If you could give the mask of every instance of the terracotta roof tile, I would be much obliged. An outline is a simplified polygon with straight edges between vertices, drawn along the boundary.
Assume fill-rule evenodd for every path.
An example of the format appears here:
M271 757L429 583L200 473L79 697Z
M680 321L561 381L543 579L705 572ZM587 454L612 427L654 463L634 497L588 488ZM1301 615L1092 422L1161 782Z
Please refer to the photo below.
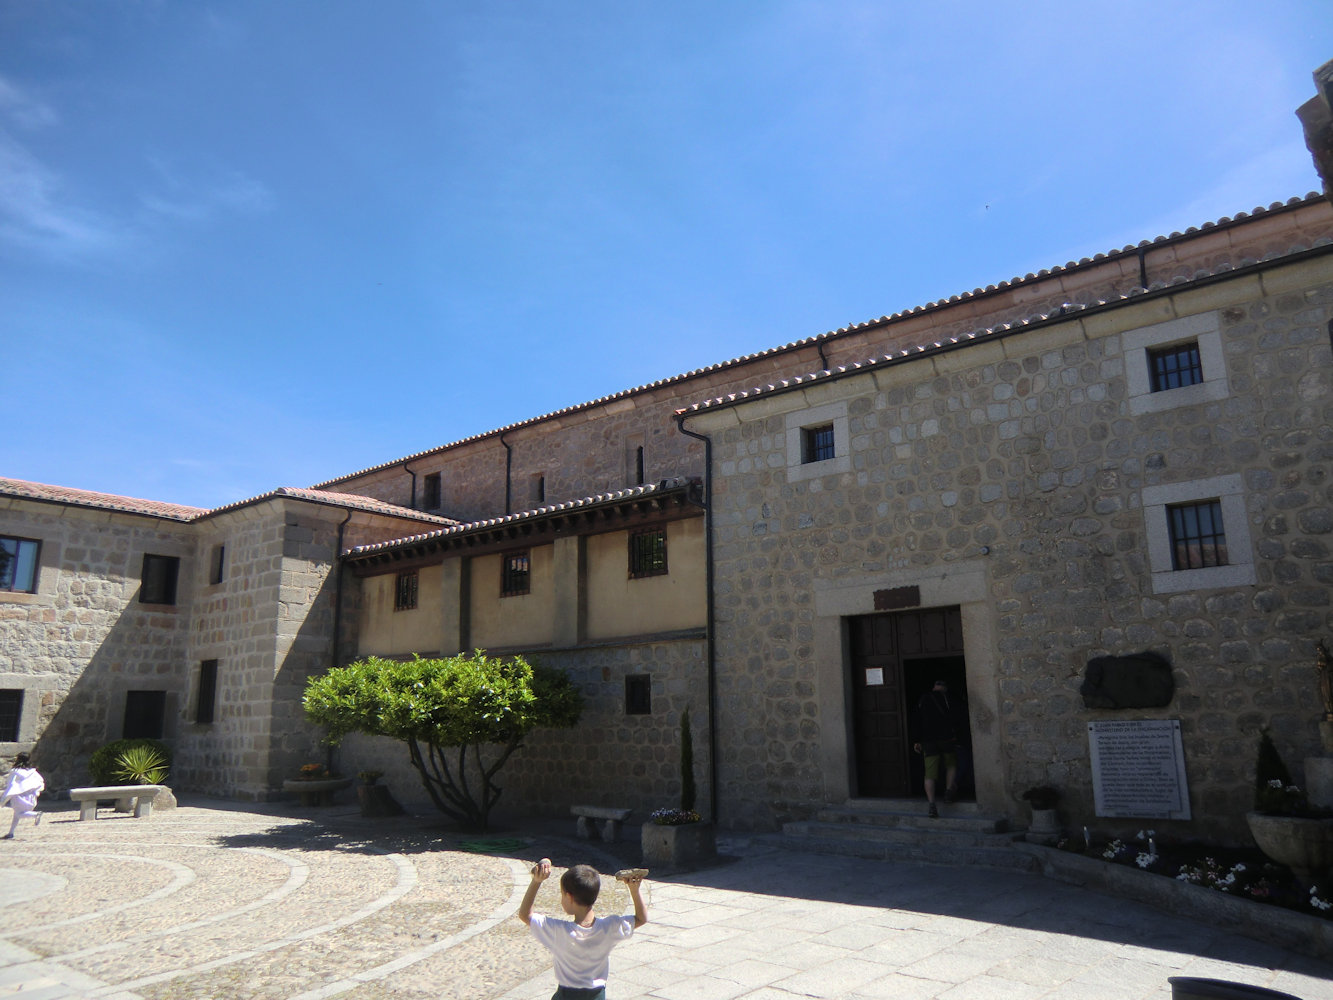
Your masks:
M14 479L0 478L0 496L5 496L158 517L176 521L187 522L206 513L205 509L36 483Z
M408 518L440 525L456 525L461 523L454 519L409 508L365 496L308 488L282 487L264 494L201 513L211 516L272 499L285 497L401 518Z

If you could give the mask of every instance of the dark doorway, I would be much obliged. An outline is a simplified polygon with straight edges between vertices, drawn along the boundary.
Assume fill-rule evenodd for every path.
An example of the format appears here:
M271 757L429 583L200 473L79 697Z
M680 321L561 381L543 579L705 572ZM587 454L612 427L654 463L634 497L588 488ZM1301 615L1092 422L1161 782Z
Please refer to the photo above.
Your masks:
M966 700L966 675L960 609L956 607L868 615L849 618L854 771L852 785L855 796L869 798L922 796L924 759L912 750L915 706L938 678L948 682L951 695ZM959 793L962 798L974 798L974 781L969 740L959 753Z

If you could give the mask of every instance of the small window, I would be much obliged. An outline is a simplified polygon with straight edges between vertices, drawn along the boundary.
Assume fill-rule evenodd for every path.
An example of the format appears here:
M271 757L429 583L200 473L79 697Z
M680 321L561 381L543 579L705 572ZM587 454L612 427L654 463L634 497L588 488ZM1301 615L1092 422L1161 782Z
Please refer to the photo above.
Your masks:
M0 689L0 742L17 742L19 738L19 731L24 693L22 689Z
M1150 349L1147 353L1150 370L1151 391L1158 392L1202 383L1204 379L1198 342L1191 342L1167 347Z
M224 544L218 544L211 549L210 557L209 580L210 586L223 582L225 570L225 548Z
M0 537L0 591L27 593L34 593L36 589L37 571L40 548L40 543L36 540L8 537Z
M178 573L180 561L178 557L163 556L145 553L143 561L139 603L166 605L172 605L176 603Z
M666 530L661 528L632 532L629 537L629 578L640 578L667 574L667 561Z
M532 477L531 484L531 499L533 503L539 505L544 503L546 499L545 478L543 474L537 474Z
M641 445L636 447L635 462L635 477L634 481L635 485L643 485L645 481L644 449Z
M509 553L503 556L502 567L501 596L506 597L530 594L530 560L529 551L525 550L520 552Z
M423 510L438 510L442 505L441 482L441 477L439 473L426 474L424 479Z
M1227 547L1223 524L1220 500L1212 499L1185 504L1167 506L1173 566L1175 570L1201 569L1228 565Z
M397 575L395 589L395 611L411 610L418 607L418 573L414 571Z
M218 668L218 659L209 659L200 662L198 695L196 705L195 722L199 724L210 724L214 722Z
M807 464L830 460L835 457L835 442L834 427L832 423L802 429L802 463Z
M138 738L161 739L164 731L166 691L158 690L136 690L127 692L122 737L129 739Z
M625 679L625 714L630 715L651 715L651 684L649 675L627 675Z

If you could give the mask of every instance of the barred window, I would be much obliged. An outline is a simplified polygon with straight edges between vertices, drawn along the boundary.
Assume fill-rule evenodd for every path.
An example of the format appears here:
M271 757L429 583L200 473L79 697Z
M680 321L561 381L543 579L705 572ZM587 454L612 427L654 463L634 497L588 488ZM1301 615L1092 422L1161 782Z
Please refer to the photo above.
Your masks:
M528 550L509 553L503 557L502 568L501 597L518 596L530 594L530 554Z
M27 593L35 593L39 558L40 542L29 539L9 537L0 537L0 591Z
M396 575L394 611L411 610L417 608L418 598L418 575L416 571Z
M20 725L24 691L20 689L1 689L0 694L0 742L17 742L19 738Z
M1223 527L1221 505L1218 498L1167 507L1173 566L1175 570L1197 569L1228 565L1226 538Z
M633 531L629 537L629 578L640 578L667 574L667 559L666 532L664 528Z
M1197 341L1160 348L1151 349L1147 352L1150 371L1151 391L1156 392L1202 383L1203 375L1199 347Z
M803 465L828 460L835 457L835 440L833 423L824 425L802 428L802 459Z

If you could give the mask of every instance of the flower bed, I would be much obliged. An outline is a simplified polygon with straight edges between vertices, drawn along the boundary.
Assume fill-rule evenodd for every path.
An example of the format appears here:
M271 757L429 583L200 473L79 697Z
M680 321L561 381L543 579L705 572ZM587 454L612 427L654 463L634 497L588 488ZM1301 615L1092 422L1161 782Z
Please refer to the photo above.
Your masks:
M1116 838L1104 843L1067 838L1057 842L1056 849L1121 865L1261 903L1279 906L1333 920L1333 886L1316 884L1306 889L1289 868L1273 863L1256 848L1226 847L1195 842L1172 843L1158 841L1153 830L1146 830L1128 842Z

